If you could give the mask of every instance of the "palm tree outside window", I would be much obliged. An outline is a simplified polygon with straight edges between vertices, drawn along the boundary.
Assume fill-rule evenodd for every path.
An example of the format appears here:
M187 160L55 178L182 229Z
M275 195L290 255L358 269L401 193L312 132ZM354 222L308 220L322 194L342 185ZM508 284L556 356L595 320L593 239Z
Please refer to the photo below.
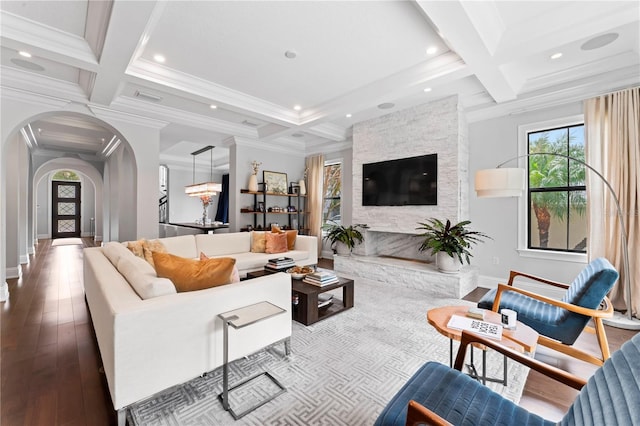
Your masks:
M341 177L342 168L340 162L326 162L324 168L324 189L322 222L323 226L327 223L336 224L341 224Z
M587 233L585 167L577 162L555 156L533 155L528 158L528 248L533 249L586 253ZM534 131L527 134L528 154L541 153L557 153L585 161L584 124Z

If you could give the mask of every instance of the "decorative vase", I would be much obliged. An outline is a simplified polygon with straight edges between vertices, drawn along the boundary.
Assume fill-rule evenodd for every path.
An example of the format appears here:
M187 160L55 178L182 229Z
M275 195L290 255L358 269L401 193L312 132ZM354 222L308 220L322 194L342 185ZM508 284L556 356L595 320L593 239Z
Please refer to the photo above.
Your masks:
M306 185L304 179L300 179L302 180L299 180L299 194L302 195L306 195Z
M445 252L437 252L436 255L436 264L439 271L445 273L458 273L462 265L459 260L455 257L451 257Z
M351 254L351 251L347 245L343 243L338 241L335 246L336 250L336 254L343 256L347 256Z
M252 192L257 192L258 190L258 185L257 178L256 174L251 174L249 180L248 186L248 190Z

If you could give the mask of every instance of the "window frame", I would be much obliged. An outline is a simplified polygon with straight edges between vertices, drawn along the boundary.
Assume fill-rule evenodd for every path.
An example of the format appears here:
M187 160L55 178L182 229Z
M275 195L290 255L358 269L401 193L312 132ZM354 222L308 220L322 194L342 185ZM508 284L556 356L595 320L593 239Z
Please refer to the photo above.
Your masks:
M343 191L344 173L344 163L342 159L337 159L325 160L323 167L323 178L324 176L325 168L332 165L339 164L341 169L340 178L340 189L341 187L340 196L340 216L342 222L343 210L343 202L342 204L343 199L342 195ZM325 200L328 200L324 196L325 189L323 187L322 208L322 212L321 212L323 219L322 224L323 228L327 222L324 221L324 212ZM325 232L323 229L323 233ZM332 198L335 199L335 197Z
M529 219L530 213L529 204L529 200L528 155L529 150L528 141L528 134L535 132L584 124L584 115L580 114L566 117L526 124L518 126L518 167L524 168L527 175L525 192L526 190L526 195L519 197L518 204L518 238L517 251L519 255L523 257L547 260L555 260L582 263L587 263L588 259L588 253L583 253L550 249L534 249L528 247L528 241L530 228ZM588 189L585 189L587 193L588 197Z

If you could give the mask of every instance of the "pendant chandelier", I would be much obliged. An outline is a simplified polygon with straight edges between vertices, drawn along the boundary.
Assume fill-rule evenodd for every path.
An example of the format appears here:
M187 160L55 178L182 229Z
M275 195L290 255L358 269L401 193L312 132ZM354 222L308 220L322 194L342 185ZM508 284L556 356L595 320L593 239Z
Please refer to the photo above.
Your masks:
M193 156L193 176L192 180L193 184L185 187L185 193L190 196L198 197L204 200L216 195L222 191L222 184L213 182L213 160L212 155L214 146L207 146L190 154ZM199 183L195 184L195 164L196 156L208 151L210 152L210 178L208 182Z

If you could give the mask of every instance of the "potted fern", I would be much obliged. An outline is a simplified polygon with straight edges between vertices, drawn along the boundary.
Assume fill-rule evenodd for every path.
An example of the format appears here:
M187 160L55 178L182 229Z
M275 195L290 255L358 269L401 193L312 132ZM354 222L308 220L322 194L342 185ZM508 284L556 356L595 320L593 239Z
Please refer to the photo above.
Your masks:
M471 222L467 220L458 223L453 226L448 218L445 223L435 218L431 218L425 223L417 223L422 226L415 228L426 232L416 236L423 238L419 250L422 251L430 250L432 255L436 255L436 263L439 270L446 273L457 273L466 259L468 265L472 255L469 250L472 245L483 241L484 238L492 238L481 232L469 230L467 227Z
M364 240L364 236L359 229L367 228L367 224L358 224L346 226L335 223L327 224L323 227L327 232L323 239L329 241L330 245L334 252L340 255L346 255L350 254L355 245L362 242Z

